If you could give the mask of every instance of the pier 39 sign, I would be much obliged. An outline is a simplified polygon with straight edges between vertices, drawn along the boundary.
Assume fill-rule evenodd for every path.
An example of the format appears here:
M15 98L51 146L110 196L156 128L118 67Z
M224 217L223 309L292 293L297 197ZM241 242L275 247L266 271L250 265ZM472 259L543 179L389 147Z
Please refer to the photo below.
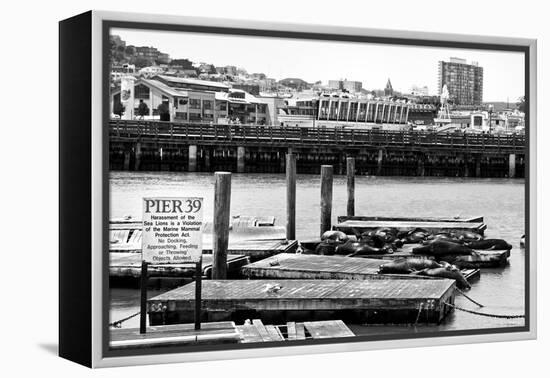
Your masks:
M143 198L143 212L142 259L148 263L155 264L170 264L195 263L200 261L202 250L203 202L203 198L195 197L185 197L183 198Z

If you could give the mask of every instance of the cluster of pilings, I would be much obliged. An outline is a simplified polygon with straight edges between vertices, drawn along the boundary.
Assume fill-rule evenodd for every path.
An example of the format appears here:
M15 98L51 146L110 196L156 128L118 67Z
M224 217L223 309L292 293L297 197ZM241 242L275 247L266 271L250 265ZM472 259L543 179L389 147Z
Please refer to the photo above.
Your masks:
M433 176L456 177L496 177L523 178L525 171L525 159L523 154L491 153L471 153L454 150L437 150L414 151L395 148L331 148L327 147L309 148L295 146L286 148L277 147L208 145L192 145L137 141L135 142L110 142L110 170L149 171L172 171L205 172L225 171L240 173L285 173L285 155L289 152L296 156L296 168L298 173L319 174L321 165L333 165L335 174L344 174L346 167L346 157L354 157L356 173L360 175L391 176Z

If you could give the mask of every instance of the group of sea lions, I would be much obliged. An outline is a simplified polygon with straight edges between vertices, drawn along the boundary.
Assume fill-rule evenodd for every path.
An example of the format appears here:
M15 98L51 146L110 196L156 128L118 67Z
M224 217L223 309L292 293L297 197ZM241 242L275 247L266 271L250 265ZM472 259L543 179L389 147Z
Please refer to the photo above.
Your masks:
M328 231L323 234L320 242L315 249L315 254L328 255L363 256L389 254L393 253L405 244L421 244L421 246L412 249L413 254L433 257L434 260L422 258L405 258L396 260L380 266L379 273L385 273L412 274L455 279L459 288L469 288L470 286L458 268L452 264L458 256L471 255L477 255L476 250L509 250L513 247L503 239L485 239L477 233L468 231L459 231L432 233L426 230L418 228L407 231L400 231L394 228L378 228L378 229L354 235L348 235L340 231Z

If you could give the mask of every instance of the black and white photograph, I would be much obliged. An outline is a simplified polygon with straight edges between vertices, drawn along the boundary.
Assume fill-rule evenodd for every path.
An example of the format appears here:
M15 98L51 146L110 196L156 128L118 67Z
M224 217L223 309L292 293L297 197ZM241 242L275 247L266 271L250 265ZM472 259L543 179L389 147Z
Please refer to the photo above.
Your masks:
M194 27L170 28L112 22L105 31L104 50L104 132L108 139L108 257L105 320L107 352L111 356L277 346L311 345L514 332L529 330L528 178L529 161L528 50L520 46L469 42L439 43L425 40L358 37L306 33L264 32Z

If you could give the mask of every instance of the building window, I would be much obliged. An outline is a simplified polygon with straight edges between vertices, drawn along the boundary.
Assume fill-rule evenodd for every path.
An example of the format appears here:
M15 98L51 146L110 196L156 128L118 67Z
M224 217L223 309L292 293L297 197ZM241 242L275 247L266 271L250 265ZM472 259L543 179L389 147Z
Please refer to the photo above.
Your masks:
M189 99L189 105L191 109L200 109L201 105L200 104L200 99Z
M136 88L134 89L135 93L134 95L136 99L149 99L150 93L150 91L148 87L142 84L140 84L134 87Z
M207 110L211 110L213 106L213 101L207 100L203 100L203 109Z

